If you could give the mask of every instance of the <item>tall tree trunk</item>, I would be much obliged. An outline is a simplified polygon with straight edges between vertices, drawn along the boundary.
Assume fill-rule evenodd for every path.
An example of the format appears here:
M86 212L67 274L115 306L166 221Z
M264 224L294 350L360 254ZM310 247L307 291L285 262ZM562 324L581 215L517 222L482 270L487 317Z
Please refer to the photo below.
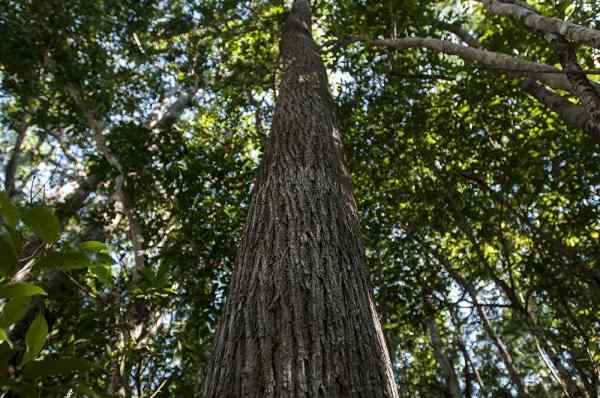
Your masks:
M218 328L213 355L202 388L203 398L262 397L398 397L387 350L368 284L359 224L349 176L343 164L342 143L334 103L329 92L326 71L311 33L311 8L308 0L295 0L284 27L281 51L284 73L276 105L271 134L254 191L243 239L236 262L224 315Z

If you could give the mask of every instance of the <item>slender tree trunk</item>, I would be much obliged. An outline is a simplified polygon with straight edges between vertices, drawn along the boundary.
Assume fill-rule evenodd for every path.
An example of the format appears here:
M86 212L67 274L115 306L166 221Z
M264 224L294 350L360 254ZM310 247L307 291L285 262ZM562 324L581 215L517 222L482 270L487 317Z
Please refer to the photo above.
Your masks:
M28 131L28 127L26 124L26 119L24 116L22 125L18 126L17 131L17 135L14 147L12 151L5 169L4 189L8 196L11 197L16 194L16 177L20 154L21 156L22 146Z
M479 301L477 292L473 285L466 280L446 261L442 258L438 258L438 260L455 281L467 292L473 302L477 313L482 323L484 329L498 351L513 383L516 387L519 393L519 397L525 397L529 396L526 385L524 383L520 374L516 368L510 352L500 337L495 331L493 326L489 318L485 312ZM438 253L433 254L437 256Z
M445 353L436 322L432 303L430 298L426 296L425 300L426 310L432 314L425 319L425 324L430 337L430 341L434 352L434 356L445 378L447 391L452 398L461 398L463 395L460 390L460 386L457 375L450 356Z
M349 176L343 165L341 137L333 101L329 93L326 73L317 46L311 36L311 10L308 0L295 0L283 30L281 53L284 73L276 105L271 134L255 188L243 239L236 262L224 315L218 328L213 356L208 368L201 396L207 398L252 397L366 397L370 398L398 396L382 332L368 285L360 229Z
M464 359L465 363L465 383L467 390L470 384L469 381L472 378L466 376L472 374L476 381L479 386L479 396L486 396L487 390L485 385L478 370L473 362L469 353L465 345L458 339L458 343ZM470 397L474 394L471 392L465 391L465 397ZM471 371L468 371L470 367Z

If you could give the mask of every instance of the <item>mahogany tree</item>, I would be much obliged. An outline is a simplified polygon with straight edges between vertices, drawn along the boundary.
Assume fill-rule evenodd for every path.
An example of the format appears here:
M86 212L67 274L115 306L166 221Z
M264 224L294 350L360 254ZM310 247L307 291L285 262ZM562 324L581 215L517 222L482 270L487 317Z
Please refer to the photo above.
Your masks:
M282 78L276 102L271 131L265 149L231 283L223 318L218 327L215 347L201 396L206 397L397 397L394 375L369 286L359 222L352 190L351 178L343 163L342 136L320 51L311 34L311 6L308 0L295 0L282 30L281 49Z

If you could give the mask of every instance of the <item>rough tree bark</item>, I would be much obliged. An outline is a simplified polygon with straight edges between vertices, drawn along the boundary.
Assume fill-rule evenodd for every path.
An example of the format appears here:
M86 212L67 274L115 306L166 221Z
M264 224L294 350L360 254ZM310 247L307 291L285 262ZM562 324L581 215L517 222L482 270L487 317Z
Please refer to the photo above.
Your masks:
M271 134L253 194L252 203L232 278L224 315L218 327L214 350L200 394L204 398L264 397L398 397L388 354L368 284L359 224L349 176L343 164L342 143L334 103L329 92L326 72L311 33L311 13L309 0L295 0L284 27L281 48L283 76L276 105Z

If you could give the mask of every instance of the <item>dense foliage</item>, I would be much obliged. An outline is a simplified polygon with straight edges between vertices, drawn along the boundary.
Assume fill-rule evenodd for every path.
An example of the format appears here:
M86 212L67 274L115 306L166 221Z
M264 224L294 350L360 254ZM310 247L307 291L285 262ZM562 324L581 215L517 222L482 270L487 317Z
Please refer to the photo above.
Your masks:
M212 343L213 332L220 313L263 142L268 139L272 107L278 84L278 37L286 6L281 1L115 0L0 0L0 160L3 164L0 237L0 385L5 396L62 396L193 397ZM563 397L595 397L600 388L600 154L592 125L576 126L525 88L523 74L434 51L378 46L368 40L427 36L459 44L472 39L482 48L562 68L563 60L544 36L517 20L494 14L478 1L336 1L314 0L315 36L321 44L344 129L344 142L362 222L372 282L402 397ZM537 12L593 28L600 28L600 6L593 1L528 1ZM600 69L600 49L581 45L575 54L583 70ZM569 106L587 106L586 100L552 87Z

